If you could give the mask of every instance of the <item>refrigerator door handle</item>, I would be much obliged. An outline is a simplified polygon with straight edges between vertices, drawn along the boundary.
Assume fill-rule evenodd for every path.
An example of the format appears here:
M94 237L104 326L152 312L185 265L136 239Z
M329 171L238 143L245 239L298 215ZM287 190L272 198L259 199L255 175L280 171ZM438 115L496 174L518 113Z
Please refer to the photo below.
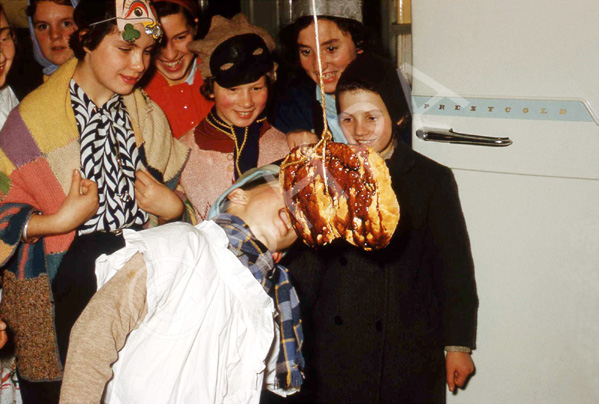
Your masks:
M509 146L513 143L512 140L507 137L492 137L459 133L451 129L447 130L443 129L425 128L421 128L416 131L416 136L425 141L430 141L446 143L464 144L480 146L503 147Z

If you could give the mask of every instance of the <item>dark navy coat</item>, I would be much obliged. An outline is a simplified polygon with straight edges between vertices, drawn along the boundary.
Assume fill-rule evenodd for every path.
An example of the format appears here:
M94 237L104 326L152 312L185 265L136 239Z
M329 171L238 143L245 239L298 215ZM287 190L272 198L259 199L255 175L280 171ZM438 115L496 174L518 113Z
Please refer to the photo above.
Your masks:
M391 242L385 249L367 252L342 241L314 250L298 243L285 259L301 300L305 332L306 380L302 393L290 401L340 403L445 403L445 380L444 347L450 345L474 347L478 302L470 244L454 177L451 170L413 151L403 143L399 143L391 159L387 162L401 210L400 222Z

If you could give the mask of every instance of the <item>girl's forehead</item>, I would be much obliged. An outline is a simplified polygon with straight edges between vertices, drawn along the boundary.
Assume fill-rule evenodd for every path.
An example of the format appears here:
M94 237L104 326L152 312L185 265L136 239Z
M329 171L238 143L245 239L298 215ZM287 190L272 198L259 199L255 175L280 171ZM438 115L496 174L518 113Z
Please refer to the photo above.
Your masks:
M344 91L339 94L339 105L342 112L349 113L353 113L359 111L384 110L384 103L379 94L365 89L357 89L355 90L348 90Z
M319 38L321 42L335 39L340 40L348 35L348 33L344 32L334 21L326 19L318 19L319 33ZM302 43L310 40L314 41L315 37L315 27L313 21L311 24L301 30L300 31L298 37L298 45L311 45L308 43Z

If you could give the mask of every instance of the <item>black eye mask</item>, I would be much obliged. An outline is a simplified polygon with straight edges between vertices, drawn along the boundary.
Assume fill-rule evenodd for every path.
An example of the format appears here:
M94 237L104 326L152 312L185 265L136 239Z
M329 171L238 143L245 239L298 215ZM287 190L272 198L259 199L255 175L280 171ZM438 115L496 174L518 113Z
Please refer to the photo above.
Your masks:
M273 69L273 61L269 51L263 39L259 36L255 34L245 34L232 37L219 45L213 52L210 58L210 70L216 81L221 87L228 88L257 81L261 77Z

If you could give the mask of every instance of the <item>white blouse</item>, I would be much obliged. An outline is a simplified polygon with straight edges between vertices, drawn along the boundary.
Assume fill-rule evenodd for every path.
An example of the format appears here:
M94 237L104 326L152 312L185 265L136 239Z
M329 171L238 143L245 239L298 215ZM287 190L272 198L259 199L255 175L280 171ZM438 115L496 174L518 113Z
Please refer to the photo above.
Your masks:
M18 99L10 87L6 85L6 87L0 89L0 129L2 128L9 114L19 103Z
M205 221L195 227L185 223L174 223L141 232L123 231L128 246L111 256L102 256L97 260L96 271L99 289L137 252L143 253L147 269L147 313L140 327L131 332L113 367L114 376L107 386L103 402L116 404L155 403L258 403L265 379L274 378L274 366L278 352L278 344L274 343L277 332L273 318L275 311L273 302L250 272L227 248L229 241L224 231L212 221Z

